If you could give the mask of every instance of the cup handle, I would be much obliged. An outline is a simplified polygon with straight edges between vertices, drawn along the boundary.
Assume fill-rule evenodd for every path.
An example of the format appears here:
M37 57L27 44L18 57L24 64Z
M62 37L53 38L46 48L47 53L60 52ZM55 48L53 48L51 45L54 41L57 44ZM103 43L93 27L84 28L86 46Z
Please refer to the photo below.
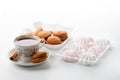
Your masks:
M43 47L45 43L45 39L43 38L40 39L40 44L39 49Z

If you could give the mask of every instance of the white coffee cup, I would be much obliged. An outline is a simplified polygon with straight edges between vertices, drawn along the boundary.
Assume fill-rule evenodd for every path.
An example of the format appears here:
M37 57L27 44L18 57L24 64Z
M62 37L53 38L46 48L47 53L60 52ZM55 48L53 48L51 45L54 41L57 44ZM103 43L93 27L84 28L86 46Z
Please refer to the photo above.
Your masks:
M39 37L32 35L21 35L17 37L16 37L14 41L15 47L16 50L19 55L19 59L24 62L29 62L31 60L31 56L41 48L44 46L45 42L46 41L42 38L40 39ZM42 40L42 44L41 42Z

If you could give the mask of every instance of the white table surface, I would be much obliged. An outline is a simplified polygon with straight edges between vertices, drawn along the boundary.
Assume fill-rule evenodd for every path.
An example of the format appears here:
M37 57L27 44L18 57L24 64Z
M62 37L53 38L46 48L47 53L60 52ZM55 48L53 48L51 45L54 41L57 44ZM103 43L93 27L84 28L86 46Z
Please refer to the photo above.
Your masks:
M38 0L32 1L28 0L19 0L21 1L13 0L3 0L5 1L0 1L0 37L1 35L0 42L0 80L120 80L120 4L119 6L120 1L118 0L72 0L74 1L62 0L59 1L55 0L46 0L42 1ZM76 30L74 34L73 32L73 37L86 36L90 36L96 39L106 39L110 40L112 44L112 48L100 62L100 63L94 66L83 66L78 64L68 63L63 62L59 60L54 57L51 57L48 62L42 65L37 66L33 67L23 67L17 66L8 61L8 51L14 47L13 41L15 37L19 34L26 28L32 27L32 24L37 21L42 21L49 24L51 23L54 24L61 24L65 26L73 28Z

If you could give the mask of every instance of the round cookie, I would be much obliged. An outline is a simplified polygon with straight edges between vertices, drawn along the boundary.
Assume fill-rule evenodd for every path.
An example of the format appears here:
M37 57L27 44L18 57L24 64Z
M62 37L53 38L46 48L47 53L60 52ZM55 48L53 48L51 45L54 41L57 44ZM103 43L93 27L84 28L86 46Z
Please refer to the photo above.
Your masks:
M66 40L68 37L68 36L67 32L62 30L57 30L59 31L53 31L53 35L56 36L58 36L61 40L62 41Z
M59 37L55 36L52 36L48 37L48 38L46 42L48 44L54 45L61 44L61 41Z
M38 37L46 39L52 34L50 33L52 32L48 31L43 30L45 31L40 31L37 35Z

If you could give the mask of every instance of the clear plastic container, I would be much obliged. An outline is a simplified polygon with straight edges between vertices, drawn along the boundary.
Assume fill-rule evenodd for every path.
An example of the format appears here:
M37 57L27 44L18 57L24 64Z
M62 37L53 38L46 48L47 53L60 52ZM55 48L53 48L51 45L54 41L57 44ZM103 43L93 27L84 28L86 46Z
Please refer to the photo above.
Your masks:
M110 47L111 45L110 41L106 40L95 40L92 38L80 38L77 40L73 40L58 52L56 55L58 55L61 59L62 60L66 62L73 63L80 63L82 65L93 65L97 63L106 52Z

